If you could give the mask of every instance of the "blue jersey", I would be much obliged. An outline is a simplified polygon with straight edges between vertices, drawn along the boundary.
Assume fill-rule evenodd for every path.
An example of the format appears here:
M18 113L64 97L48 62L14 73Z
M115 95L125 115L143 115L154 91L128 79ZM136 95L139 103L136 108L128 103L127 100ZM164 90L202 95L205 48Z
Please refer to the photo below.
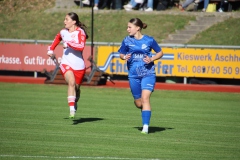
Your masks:
M140 39L139 40L134 38L134 36L129 36L125 37L118 51L118 52L126 55L127 54L131 54L131 58L127 61L128 73L128 77L133 77L131 78L138 77L143 77L147 75L155 74L155 67L153 62L152 62L148 64L143 61L143 58L147 56L149 57L153 57L152 56L151 50L153 50L157 53L161 51L161 47L158 44L154 39L155 38L146 35L142 35L144 36Z

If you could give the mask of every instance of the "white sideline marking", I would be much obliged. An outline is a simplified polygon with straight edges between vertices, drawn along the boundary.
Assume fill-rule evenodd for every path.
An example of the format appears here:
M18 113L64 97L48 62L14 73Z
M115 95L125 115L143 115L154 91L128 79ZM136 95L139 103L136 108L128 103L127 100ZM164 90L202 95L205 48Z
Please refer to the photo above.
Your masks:
M88 157L74 156L62 157L46 156L34 156L18 155L0 155L0 157L11 157L26 158L48 158L63 159L63 158L66 159L98 159L113 160L160 160L158 159L153 159L137 158L128 158L112 157Z

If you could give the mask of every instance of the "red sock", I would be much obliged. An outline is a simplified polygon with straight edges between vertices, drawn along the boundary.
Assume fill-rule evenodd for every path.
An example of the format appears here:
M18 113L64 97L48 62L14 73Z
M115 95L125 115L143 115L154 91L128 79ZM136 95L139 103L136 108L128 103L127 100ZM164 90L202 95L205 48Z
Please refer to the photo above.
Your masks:
M74 96L69 96L67 97L68 99L68 105L70 106L74 106L75 105L75 101L76 97Z

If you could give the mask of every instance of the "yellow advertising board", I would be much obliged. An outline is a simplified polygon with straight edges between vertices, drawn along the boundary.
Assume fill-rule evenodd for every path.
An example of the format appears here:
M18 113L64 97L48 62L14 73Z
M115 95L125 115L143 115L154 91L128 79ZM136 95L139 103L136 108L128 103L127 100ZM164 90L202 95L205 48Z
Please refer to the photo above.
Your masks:
M164 55L160 60L154 62L155 66L156 75L159 76L190 77L220 78L240 79L240 50L228 49L204 49L196 48L198 49L190 48L162 48ZM126 61L120 59L118 51L119 47L113 46L98 46L98 53L97 64L101 70L105 72L110 74L123 75L127 75L128 70L127 69Z

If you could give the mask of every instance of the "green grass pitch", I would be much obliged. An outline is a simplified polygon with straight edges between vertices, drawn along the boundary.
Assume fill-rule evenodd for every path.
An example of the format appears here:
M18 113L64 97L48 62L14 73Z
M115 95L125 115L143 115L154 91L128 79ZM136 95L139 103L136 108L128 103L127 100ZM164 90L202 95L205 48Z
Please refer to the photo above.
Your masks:
M142 125L140 111L134 107L133 100L129 89L91 87L83 86L81 98L78 105L78 111L74 120L68 119L69 111L67 104L67 85L42 85L26 84L0 83L0 159L79 159L128 160L148 160L152 159L169 160L178 160L207 159L212 160L227 159L231 160L236 159L240 159L240 93L224 93L181 91L154 90L151 98L152 110L152 116L150 126L150 134L146 135L140 133L139 129Z

